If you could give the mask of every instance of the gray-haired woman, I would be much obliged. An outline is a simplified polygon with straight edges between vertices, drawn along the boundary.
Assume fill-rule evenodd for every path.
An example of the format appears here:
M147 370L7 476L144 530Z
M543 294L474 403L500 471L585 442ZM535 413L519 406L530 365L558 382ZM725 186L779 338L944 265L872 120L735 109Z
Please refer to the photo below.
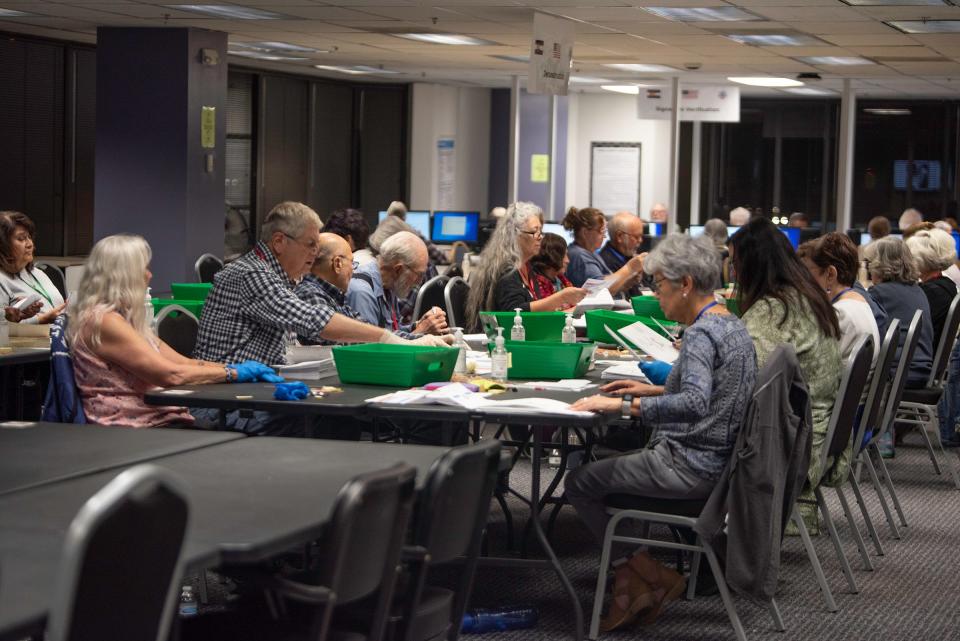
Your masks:
M665 238L644 261L643 271L652 275L659 302L667 318L687 325L680 353L662 387L631 381L615 381L600 389L612 396L598 395L576 401L572 409L618 414L627 412L655 429L646 449L582 466L566 476L566 496L595 536L601 539L608 520L604 504L605 495L619 493L674 499L694 499L708 497L729 461L757 374L754 344L743 323L715 301L712 293L720 279L720 259L709 239L676 234ZM604 625L607 630L623 625L644 609L654 609L654 616L665 603L682 593L683 579L642 552L618 568L613 604Z

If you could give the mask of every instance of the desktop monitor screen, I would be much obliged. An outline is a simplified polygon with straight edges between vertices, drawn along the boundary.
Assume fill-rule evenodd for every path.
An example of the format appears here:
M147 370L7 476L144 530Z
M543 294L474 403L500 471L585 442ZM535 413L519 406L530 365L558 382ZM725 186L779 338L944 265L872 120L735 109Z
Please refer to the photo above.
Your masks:
M864 246L872 242L873 239L868 232L860 232L860 246ZM892 233L888 235L891 237L902 238L902 233ZM955 236L956 238L956 232L954 232Z
M478 239L479 218L480 212L452 211L434 211L431 239L434 243L449 243L460 241L470 244L476 243Z
M645 224L645 235L651 237L656 237L663 236L666 232L666 223L657 223L649 222Z
M692 237L698 237L702 235L704 230L704 225L693 225L688 228L687 233ZM729 239L734 234L741 228L738 226L731 226L727 225L727 234Z
M911 187L912 191L940 191L941 164L936 160L895 160L894 165L894 189L899 190L906 190L909 172Z
M544 234L551 233L562 236L566 241L568 245L574 241L574 236L573 232L566 229L559 223L544 223L542 230Z
M950 233L953 237L955 242L955 249L958 256L960 256L960 233L954 231Z
M417 231L425 239L430 239L430 212L426 211L408 211L406 215L405 222ZM380 211L378 223L383 221L387 215L387 211Z
M788 239L795 250L797 249L800 243L801 233L801 229L796 227L789 227L785 228L780 228L780 230Z

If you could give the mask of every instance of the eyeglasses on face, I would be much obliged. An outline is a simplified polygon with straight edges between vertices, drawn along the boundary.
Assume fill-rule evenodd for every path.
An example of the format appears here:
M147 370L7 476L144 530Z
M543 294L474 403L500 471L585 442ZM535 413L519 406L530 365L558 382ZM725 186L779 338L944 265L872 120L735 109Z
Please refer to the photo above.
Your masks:
M284 233L284 237L285 236L308 250L313 253L317 252L319 248L319 244L316 240L312 239L307 242L302 241L295 237L289 234Z
M534 230L529 230L519 229L520 233L526 234L536 239L543 237L543 233L542 228L538 228Z

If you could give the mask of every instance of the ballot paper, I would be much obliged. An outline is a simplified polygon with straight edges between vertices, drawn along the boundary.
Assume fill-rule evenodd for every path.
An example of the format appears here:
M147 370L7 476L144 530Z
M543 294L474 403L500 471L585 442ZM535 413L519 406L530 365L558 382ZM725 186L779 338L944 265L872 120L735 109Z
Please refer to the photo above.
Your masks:
M679 351L675 348L670 340L638 321L632 324L619 329L618 333L644 353L654 358L671 364L675 362L679 355Z
M302 363L309 361L316 362L321 361L332 360L332 350L331 346L305 346L297 345L289 348L287 353L288 357L292 358L292 364Z
M280 374L286 378L308 380L316 380L335 376L337 372L333 358L320 360L298 362L291 365L278 365L277 368Z
M574 315L578 316L582 314L586 311L598 309L612 309L614 305L614 299L607 288L597 289L594 293L589 294L578 303L574 311Z
M595 384L587 379L562 379L554 381L528 381L521 383L517 383L516 387L520 389L525 389L559 391L570 391L579 392L591 387Z
M605 279L598 279L592 278L586 280L581 287L583 289L587 292L588 296L596 294L603 290L609 289L609 282Z
M620 362L605 369L601 374L601 380L621 380L625 379L634 380L648 384L652 384L639 367L639 361L632 361L628 362Z
M377 403L407 405L418 404L436 404L462 407L472 410L482 410L486 412L515 414L519 413L550 414L563 414L579 416L589 416L591 412L572 411L569 404L559 400L544 398L511 398L502 394L492 399L487 393L474 392L460 383L452 383L433 390L414 389L395 392L366 399L367 403Z

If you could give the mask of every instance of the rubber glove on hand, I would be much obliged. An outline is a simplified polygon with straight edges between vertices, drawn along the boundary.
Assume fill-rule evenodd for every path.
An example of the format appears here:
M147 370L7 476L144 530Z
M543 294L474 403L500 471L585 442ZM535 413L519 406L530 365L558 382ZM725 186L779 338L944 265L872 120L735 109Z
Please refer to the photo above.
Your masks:
M232 382L243 383L262 381L276 383L284 381L283 377L276 374L273 368L254 360L248 360L238 364L228 365L228 367L236 371L236 379Z
M416 339L408 340L408 344L426 346L445 347L449 346L447 342L443 337L427 334L426 334Z
M639 367L646 377L655 385L663 385L667 377L672 369L672 365L663 361L656 360L652 361L640 361Z
M274 399L279 400L301 400L310 396L310 388L305 384L299 381L285 383L278 383L275 388Z

